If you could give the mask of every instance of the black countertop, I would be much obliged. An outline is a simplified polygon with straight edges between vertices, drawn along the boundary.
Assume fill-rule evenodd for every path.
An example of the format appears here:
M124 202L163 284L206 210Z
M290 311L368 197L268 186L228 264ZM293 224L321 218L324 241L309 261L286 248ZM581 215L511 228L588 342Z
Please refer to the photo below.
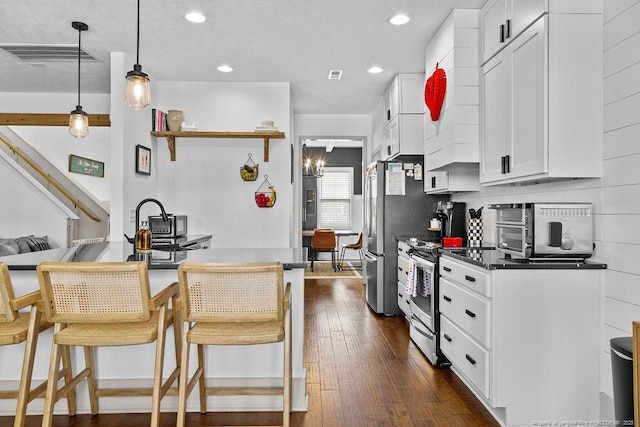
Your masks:
M468 248L438 248L439 252L444 256L453 258L462 261L487 269L607 269L606 264L585 260L573 260L556 258L550 259L549 258L537 260L505 258L505 254L492 247Z
M5 262L10 270L35 270L38 263L46 261L85 262L143 261L148 263L150 269L176 269L181 262L222 262L226 263L239 262L281 262L284 269L306 268L307 248L220 248L169 250L154 250L149 253L136 253L131 243L119 241L113 242L103 242L68 248L60 248L8 256L0 257L0 261ZM193 236L197 238L202 236Z

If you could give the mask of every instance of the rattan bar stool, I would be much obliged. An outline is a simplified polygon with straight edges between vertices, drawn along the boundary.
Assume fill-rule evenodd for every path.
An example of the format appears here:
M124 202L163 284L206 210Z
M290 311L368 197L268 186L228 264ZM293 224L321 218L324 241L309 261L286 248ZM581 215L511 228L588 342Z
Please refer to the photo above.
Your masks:
M44 320L41 312L42 306L38 307L41 301L40 291L35 291L16 299L7 266L4 262L0 262L0 346L16 344L25 342L25 346L19 390L5 391L0 392L0 399L17 399L16 412L14 423L14 427L24 427L27 406L34 398L43 396L47 385L47 380L31 389L33 367L39 332L44 331L53 325ZM70 415L76 414L76 402L73 394L69 394L67 403ZM69 351L63 354L63 367L69 367ZM69 370L64 369L56 374L59 376L68 375ZM31 306L29 313L18 312L19 310Z
M196 384L199 384L201 414L206 412L206 395L262 395L283 394L283 426L289 426L291 407L291 348L290 283L283 287L283 271L281 263L229 264L195 263L181 263L178 272L183 320L189 324L183 337L179 389L177 427L185 426L186 400ZM208 345L251 345L284 342L284 370L282 387L207 387L206 382L203 346ZM188 378L190 344L197 344L198 366L192 378Z
M98 414L98 396L133 396L152 395L151 426L159 426L160 403L178 377L182 324L178 308L178 286L175 282L151 298L147 266L145 262L45 262L38 265L37 269L43 300L44 311L48 321L54 323L54 334L50 362L48 384L42 426L51 426L54 404L68 389L73 388L85 378L87 379L92 414ZM99 388L95 376L94 347L105 346L123 346L143 344L156 342L153 388ZM85 368L63 387L58 390L55 374L60 362L60 351L68 351L69 346L80 346L84 348ZM166 336L166 329L174 323L176 354L176 367L163 383L163 364ZM172 306L170 311L169 300Z

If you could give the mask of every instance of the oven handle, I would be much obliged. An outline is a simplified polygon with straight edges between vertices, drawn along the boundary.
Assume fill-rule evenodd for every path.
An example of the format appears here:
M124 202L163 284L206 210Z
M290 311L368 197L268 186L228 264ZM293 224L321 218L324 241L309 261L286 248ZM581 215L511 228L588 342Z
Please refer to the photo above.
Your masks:
M432 339L433 339L434 335L433 333L427 333L416 327L413 328L419 333L427 338ZM411 313L410 321L412 324L414 320L416 321L420 324L424 326L428 331L429 329L418 317Z
M416 263L416 265L431 272L435 271L435 264L432 262L418 256L416 256L412 254L410 254L410 258Z

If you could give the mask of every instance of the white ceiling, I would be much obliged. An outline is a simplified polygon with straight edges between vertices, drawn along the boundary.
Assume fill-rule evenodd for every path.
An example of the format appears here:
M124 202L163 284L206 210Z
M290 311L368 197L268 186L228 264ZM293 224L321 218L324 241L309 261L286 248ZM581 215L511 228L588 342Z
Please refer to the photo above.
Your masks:
M368 114L372 112L386 87L396 73L424 72L425 45L453 8L479 8L485 0L186 0L160 1L141 0L140 63L150 78L163 81L268 82L291 82L293 109L295 114ZM71 21L82 21L90 27L82 36L82 46L101 61L82 63L82 93L108 93L110 84L110 52L124 52L136 58L136 0L1 0L0 27L0 43L68 44L77 45L78 33L71 26ZM0 92L77 92L77 62L46 63L36 67L0 50ZM184 13L195 10L202 12L208 18L204 24L193 24L184 19ZM404 26L393 26L386 21L398 12L406 13L412 20ZM344 70L342 80L327 80L328 72L333 69ZM231 73L221 73L215 69L224 62L236 70ZM381 74L373 75L366 72L374 64L385 69Z

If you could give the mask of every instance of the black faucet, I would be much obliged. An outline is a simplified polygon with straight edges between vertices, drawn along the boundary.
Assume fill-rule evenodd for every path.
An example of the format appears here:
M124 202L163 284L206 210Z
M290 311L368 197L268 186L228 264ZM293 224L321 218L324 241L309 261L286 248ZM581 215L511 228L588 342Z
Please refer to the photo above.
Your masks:
M163 206L158 200L151 198L146 198L139 203L136 208L135 215L136 231L134 235L134 239L139 229L139 214L141 206L147 202L153 202L157 204L160 208L162 217L165 222L169 220L165 210Z

